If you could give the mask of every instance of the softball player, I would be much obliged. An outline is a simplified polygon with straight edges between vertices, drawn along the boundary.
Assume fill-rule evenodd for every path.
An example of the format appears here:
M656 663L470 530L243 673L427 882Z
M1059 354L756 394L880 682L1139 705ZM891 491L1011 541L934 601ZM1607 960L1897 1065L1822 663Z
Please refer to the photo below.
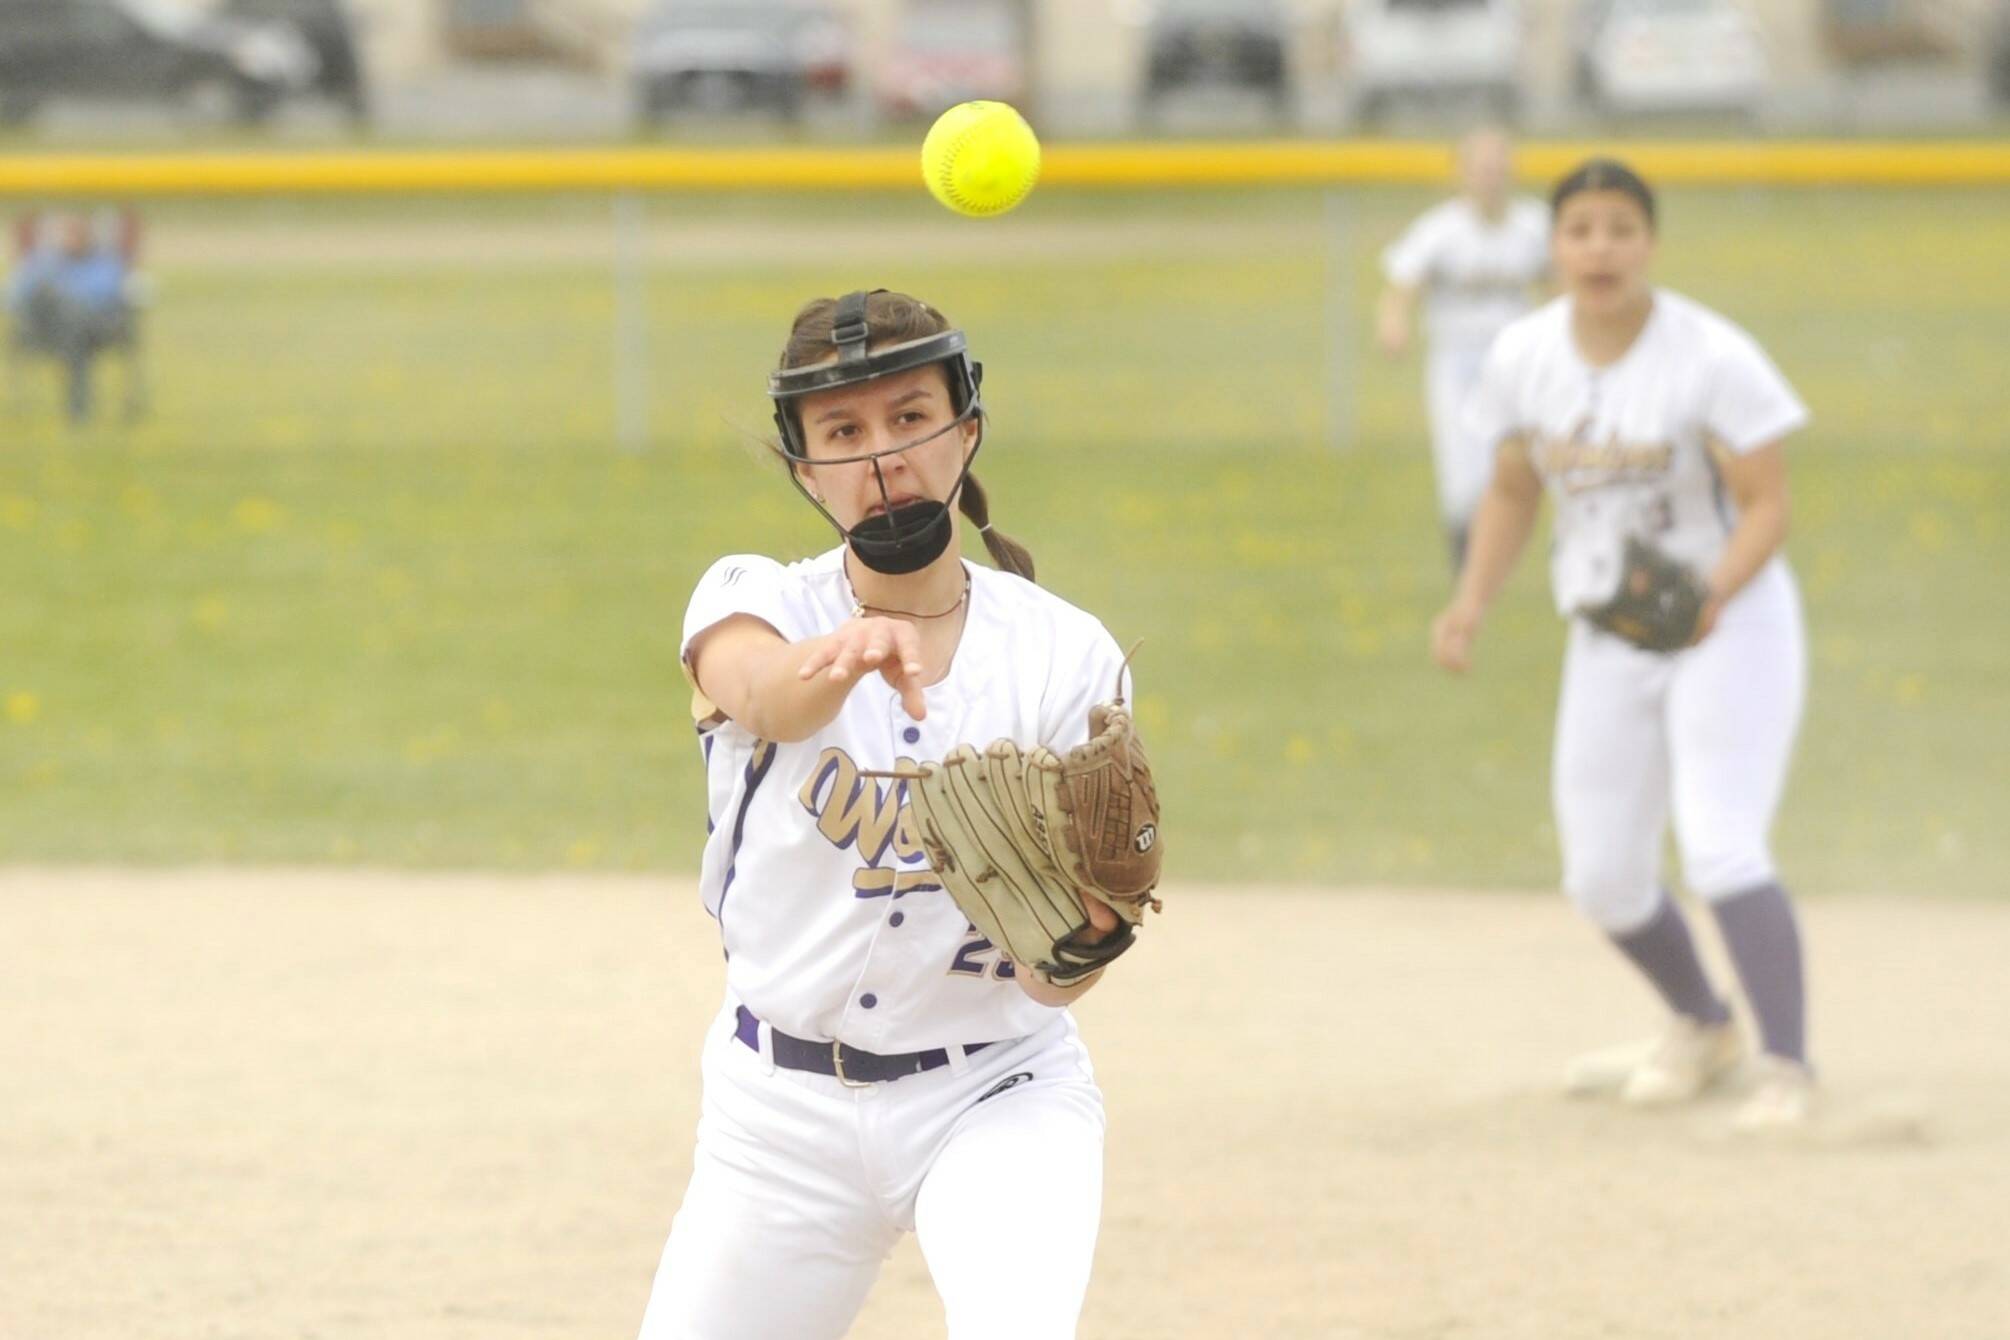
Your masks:
M1502 328L1529 310L1534 290L1549 274L1548 213L1537 199L1511 196L1512 148L1504 133L1489 129L1472 132L1458 147L1461 194L1427 211L1382 255L1386 284L1377 307L1377 342L1390 357L1402 356L1410 346L1414 308L1421 293L1425 298L1430 347L1426 365L1427 401L1440 515L1450 545L1455 572L1462 562L1472 516L1487 483L1492 463L1487 444L1472 437L1462 414L1489 345Z
M899 1233L916 1231L955 1338L1074 1336L1099 1224L1105 1109L1067 1005L1097 978L1063 989L1033 979L977 934L936 880L910 825L902 781L866 775L1001 737L1066 749L1086 739L1089 706L1113 693L1123 656L1099 621L1032 583L1031 556L994 528L971 463L982 441L981 366L968 359L963 335L926 304L880 290L810 303L798 316L770 389L791 478L844 541L824 555L787 565L750 553L721 558L701 579L684 618L683 653L709 784L710 835L700 875L703 900L724 941L727 995L703 1051L704 1096L691 1181L669 1237L640 1331L645 1340L811 1340L844 1335ZM975 523L1000 571L964 561L952 505ZM1099 905L1088 910L1097 930L1114 930L1116 916Z
M1813 1091L1804 1042L1803 961L1796 921L1767 843L1805 696L1804 632L1797 589L1781 550L1788 520L1784 440L1807 423L1807 410L1758 345L1735 324L1648 281L1658 235L1651 189L1623 164L1594 159L1559 181L1551 198L1553 258L1565 293L1498 336L1470 409L1473 432L1500 450L1454 599L1432 626L1433 657L1448 669L1464 671L1483 615L1532 531L1545 489L1557 505L1551 573L1557 608L1567 616L1612 594L1625 539L1638 536L1708 577L1697 639L1684 651L1656 655L1573 618L1562 680L1552 776L1567 895L1646 976L1673 1013L1665 1036L1643 1048L1588 1057L1572 1072L1573 1089L1614 1088L1636 1105L1690 1100L1741 1062L1742 1036L1700 963L1686 923L1660 880L1659 857L1670 808L1686 880L1714 913L1754 1017L1763 1054L1737 1124L1744 1129L1790 1128L1807 1120Z

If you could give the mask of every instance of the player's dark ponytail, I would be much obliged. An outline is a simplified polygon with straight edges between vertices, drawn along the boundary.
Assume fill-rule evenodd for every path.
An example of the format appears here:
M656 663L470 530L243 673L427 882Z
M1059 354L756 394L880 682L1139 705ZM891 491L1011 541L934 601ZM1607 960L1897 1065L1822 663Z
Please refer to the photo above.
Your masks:
M1030 581L1035 580L1034 558L1023 544L993 527L990 522L988 497L974 473L967 476L959 497L959 508L979 529L987 550L997 567Z
M1552 221L1572 196L1587 191L1614 191L1629 196L1641 209L1651 232L1657 227L1655 196L1645 180L1627 164L1612 158L1592 158L1582 163L1556 183L1549 196Z

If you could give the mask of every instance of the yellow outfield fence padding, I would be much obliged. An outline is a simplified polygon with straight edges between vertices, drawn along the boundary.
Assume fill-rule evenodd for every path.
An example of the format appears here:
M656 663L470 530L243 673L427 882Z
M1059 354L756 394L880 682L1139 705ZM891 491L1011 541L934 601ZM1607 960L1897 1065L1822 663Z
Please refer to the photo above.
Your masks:
M590 191L861 190L919 188L918 143L913 148L678 148L275 151L0 155L0 194L16 196L206 196ZM2010 185L2010 142L1529 142L1520 149L1520 169L1529 180L1549 180L1592 153L1622 157L1660 184L1823 186ZM1450 175L1449 150L1440 143L1355 141L1053 144L1044 151L1042 181L1052 187L1181 188L1437 183Z

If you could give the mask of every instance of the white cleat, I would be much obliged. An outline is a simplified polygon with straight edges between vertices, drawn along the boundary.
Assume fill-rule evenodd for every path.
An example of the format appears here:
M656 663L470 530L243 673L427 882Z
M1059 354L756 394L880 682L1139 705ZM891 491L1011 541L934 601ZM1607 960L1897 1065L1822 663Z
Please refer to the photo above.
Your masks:
M1742 1036L1734 1020L1720 1025L1704 1025L1678 1015L1625 1079L1619 1097L1630 1106L1663 1107L1692 1101L1737 1069L1745 1054Z
M1805 1066L1782 1057L1763 1055L1755 1062L1753 1088L1734 1116L1731 1129L1740 1134L1755 1136L1791 1135L1807 1130L1814 1113L1816 1090L1812 1072Z
M1656 1040L1643 1040L1604 1048L1581 1055L1570 1062L1565 1070L1564 1089L1568 1096L1578 1098L1613 1097L1622 1090L1633 1073L1647 1058L1656 1046Z

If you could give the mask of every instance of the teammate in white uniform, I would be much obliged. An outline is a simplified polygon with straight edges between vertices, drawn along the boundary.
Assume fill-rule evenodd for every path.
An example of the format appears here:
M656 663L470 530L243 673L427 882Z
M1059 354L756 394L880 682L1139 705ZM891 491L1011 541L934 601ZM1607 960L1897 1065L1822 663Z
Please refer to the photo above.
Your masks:
M1805 692L1804 632L1797 589L1781 550L1788 522L1784 440L1808 421L1804 405L1754 340L1731 322L1647 279L1657 240L1653 194L1634 172L1610 160L1592 160L1561 180L1553 193L1553 246L1564 295L1506 329L1494 343L1470 411L1475 432L1500 449L1455 598L1433 625L1433 656L1448 669L1465 670L1482 617L1531 533L1545 488L1557 504L1551 578L1558 610L1567 616L1614 593L1625 538L1642 537L1706 577L1709 590L1696 642L1680 652L1656 655L1573 618L1563 674L1552 773L1566 893L1649 978L1674 1014L1666 1034L1651 1046L1586 1058L1571 1078L1574 1089L1610 1086L1637 1105L1686 1101L1729 1074L1742 1059L1742 1036L1701 965L1684 919L1661 882L1660 857L1670 808L1686 881L1713 911L1755 1018L1763 1055L1737 1124L1753 1130L1804 1123L1813 1094L1805 1047L1803 971L1799 930L1769 851L1769 831L1782 791Z
M1099 1225L1105 1109L1067 1005L1098 978L1063 989L1033 979L976 932L936 880L910 826L903 782L865 775L1001 737L1063 750L1086 739L1089 707L1115 693L1123 655L1099 621L1034 584L1029 554L990 526L987 499L968 467L982 440L981 371L941 314L906 296L881 291L810 303L798 316L770 389L792 478L847 542L819 557L787 565L750 553L721 558L701 579L684 619L683 649L708 776L710 825L700 889L725 944L727 996L703 1051L704 1098L691 1183L676 1217L640 1331L645 1340L816 1340L845 1334L899 1233L916 1231L955 1339L1073 1337ZM962 559L953 504L976 523L1000 572ZM1088 911L1097 930L1115 930L1116 916L1097 904Z
M1427 401L1440 516L1448 538L1455 572L1462 562L1471 520L1492 470L1491 449L1466 426L1463 407L1477 381L1486 351L1500 330L1531 309L1535 290L1549 275L1548 212L1537 199L1510 195L1513 151L1506 135L1486 128L1469 134L1458 147L1461 194L1423 213L1382 256L1386 284L1377 307L1376 341L1390 357L1401 357L1411 345L1414 308L1420 295L1424 298L1429 342L1426 366Z

